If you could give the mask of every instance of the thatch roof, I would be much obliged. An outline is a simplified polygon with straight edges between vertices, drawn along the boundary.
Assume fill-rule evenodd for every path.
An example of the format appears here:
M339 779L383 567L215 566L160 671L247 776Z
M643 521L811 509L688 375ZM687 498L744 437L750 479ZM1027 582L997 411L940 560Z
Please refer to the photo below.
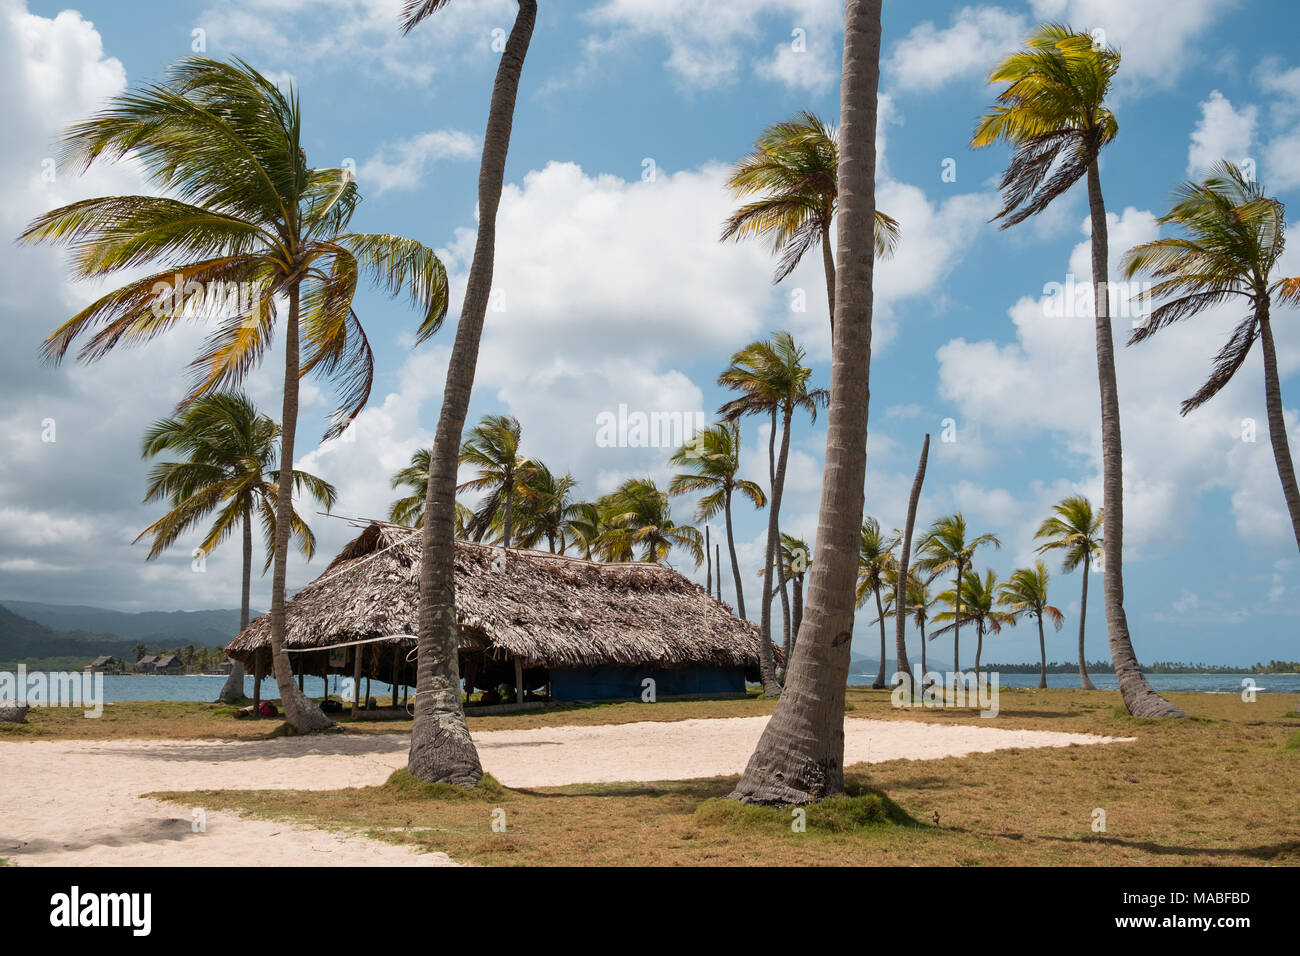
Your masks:
M455 545L456 601L461 650L485 650L497 657L519 657L527 667L580 667L602 665L645 665L671 667L698 664L753 667L758 663L759 631L701 588L670 567L645 563L600 563L534 551L501 548L457 540ZM405 526L373 522L340 552L318 578L304 587L286 606L286 650L323 649L374 637L411 648L410 637L417 633L418 577L421 554L421 533ZM269 614L256 619L228 645L228 654L247 663L269 644Z

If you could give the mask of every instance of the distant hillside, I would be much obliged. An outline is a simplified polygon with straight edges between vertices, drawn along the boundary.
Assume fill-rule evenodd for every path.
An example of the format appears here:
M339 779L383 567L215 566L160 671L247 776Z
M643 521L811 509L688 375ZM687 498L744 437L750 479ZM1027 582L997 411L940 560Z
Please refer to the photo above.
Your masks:
M129 660L133 659L133 649L137 641L111 634L95 633L83 630L57 630L21 616L0 605L0 662L47 660L55 658L74 658L84 664L101 655L109 654Z
M151 611L132 613L85 606L47 604L17 600L0 599L0 604L15 614L49 628L64 631L87 631L131 640L132 646L137 642L160 646L173 647L189 645L210 646L227 644L239 631L239 611L235 609L192 611ZM254 611L250 615L254 617L262 612Z

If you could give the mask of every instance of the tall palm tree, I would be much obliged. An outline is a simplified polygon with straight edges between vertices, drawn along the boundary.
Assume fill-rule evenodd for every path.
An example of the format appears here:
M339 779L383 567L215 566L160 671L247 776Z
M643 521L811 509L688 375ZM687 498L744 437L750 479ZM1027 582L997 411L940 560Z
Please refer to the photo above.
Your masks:
M571 536L571 522L580 516L579 504L573 501L571 496L578 483L571 473L557 475L541 461L533 461L518 490L521 508L517 546L523 548L537 548L544 539L550 552L564 554Z
M834 335L825 467L816 539L818 559L813 567L803 625L788 666L784 691L731 798L748 802L798 805L843 791L845 685L849 669L859 531L863 514L871 348L873 253L870 237L874 222L875 141L881 31L881 0L846 0L845 17L840 146L838 235Z
M926 433L909 497L904 529L900 537L901 546L897 576L904 581L899 608L907 603L907 583L913 575L912 564L912 544L917 510L926 472L930 440L930 435ZM900 609L895 621L896 631L896 657L900 671L907 683L907 692L915 694L916 684L906 649L905 630L905 613ZM923 675L924 679L924 639L922 643Z
M204 319L216 323L205 350L192 364L194 383L185 402L214 389L236 385L265 353L277 320L277 298L288 300L283 325L285 360L280 461L290 465L294 457L300 377L314 372L332 378L345 394L325 438L338 436L366 404L372 379L373 357L352 303L362 271L396 295L405 288L423 315L417 337L425 340L439 328L448 306L445 269L432 250L400 236L346 232L360 199L352 174L346 169L311 169L306 162L299 100L291 85L287 93L241 60L226 63L190 56L170 66L165 82L115 97L95 116L66 130L61 146L65 160L85 168L98 160L134 156L165 195L103 197L76 202L39 216L20 238L70 244L74 275L88 279L146 265L166 267L105 294L66 322L44 342L45 356L59 362L80 336L91 335L77 355L83 362L99 359L121 344L140 344L170 330L181 319ZM270 618L273 667L288 723L299 732L330 729L334 723L298 690L284 646L285 586L291 519L292 467L284 467L279 475Z
M706 522L722 511L737 597L737 613L742 618L746 617L742 580L736 553L732 521L732 501L737 493L751 501L756 509L765 506L767 499L761 487L755 482L738 477L740 463L741 435L739 427L733 420L716 424L700 431L692 442L678 450L669 460L673 466L692 469L673 475L668 490L671 495L704 493L697 506L695 518L697 522Z
M1056 630L1060 631L1065 618L1060 610L1048 603L1049 572L1041 559L1031 568L1021 568L1014 571L999 587L998 600L1013 617L1028 615L1036 619L1040 644L1040 677L1039 688L1047 688L1047 678L1045 644L1043 625L1044 615L1051 620Z
M1084 640L1089 568L1094 557L1103 553L1101 533L1103 522L1102 509L1094 513L1089 499L1080 495L1066 497L1053 508L1055 515L1042 521L1034 537L1045 542L1037 548L1037 552L1059 551L1063 553L1062 571L1067 574L1082 565L1082 586L1078 638L1079 671L1082 690L1096 689L1087 673Z
M485 415L470 433L461 447L460 464L478 468L478 476L457 486L456 491L474 491L487 493L480 503L470 528L471 536L481 541L496 521L500 522L500 543L508 549L513 543L514 504L524 483L533 475L534 464L519 453L522 426L513 416Z
M172 508L134 539L153 538L147 559L152 559L217 512L199 547L209 554L239 527L242 533L243 550L240 631L249 624L254 519L260 516L266 541L268 566L273 552L278 476L277 462L280 428L272 419L258 411L244 394L222 391L201 396L175 416L156 421L143 436L142 456L149 459L169 451L183 455L183 460L157 463L150 471L145 502L166 501ZM293 472L294 488L310 495L328 511L337 499L334 486L307 472ZM315 552L315 539L307 523L294 509L292 533L304 557L309 560ZM230 704L244 696L244 666L237 660L218 698Z
M672 521L668 495L657 488L650 478L626 480L613 492L601 498L597 503L604 529L594 545L602 558L609 561L632 561L640 548L642 561L656 563L665 559L673 547L683 548L694 560L697 568L703 561L703 537L698 530L688 525L679 525Z
M792 583L792 613L791 628L792 640L790 645L785 648L787 663L802 622L804 599L804 583L807 572L812 562L811 550L806 541L782 532L780 536L780 558L786 579Z
M926 648L927 641L926 624L930 619L931 609L939 600L938 595L931 595L929 584L921 575L909 572L906 593L906 609L919 630L921 651L921 686L925 686L925 676L928 671Z
M1134 330L1128 344L1146 340L1162 328L1220 303L1245 299L1250 311L1217 355L1211 375L1204 385L1180 406L1184 416L1216 395L1240 368L1258 338L1262 344L1266 411L1273 454L1298 549L1300 545L1300 491L1288 443L1272 328L1271 307L1274 296L1285 304L1300 305L1300 277L1274 280L1271 276L1285 248L1285 205L1266 194L1263 186L1229 161L1216 164L1203 182L1183 182L1175 191L1172 209L1157 222L1178 226L1185 235L1138 245L1125 254L1122 265L1127 278L1145 272L1157 282L1141 296L1162 301L1143 325Z
M948 593L953 595L955 600L953 624L954 646L953 671L960 674L959 649L960 626L965 621L960 604L963 596L961 583L972 564L974 554L978 548L989 545L999 550L1001 541L993 534L984 534L968 541L966 523L963 515L960 512L937 519L930 527L918 550L919 554L918 567L928 574L931 580L946 571L953 573L953 588Z
M1016 149L1001 182L1005 206L997 215L1005 228L1038 213L1086 175L1090 212L1095 331L1101 418L1105 558L1104 593L1111 653L1126 708L1134 716L1185 716L1182 711L1156 694L1140 671L1124 611L1122 566L1123 524L1122 445L1119 401L1109 303L1107 222L1098 164L1100 150L1115 139L1119 126L1105 100L1120 63L1120 53L1067 26L1053 23L1040 25L1026 42L1026 48L1006 57L990 74L990 83L1007 83L990 112L982 116L970 145L978 149L1004 140Z
M818 407L826 403L829 394L823 389L809 389L811 370L802 364L806 355L788 332L776 332L771 340L753 342L734 354L728 367L718 378L718 384L742 394L726 403L718 410L724 421L733 422L745 415L766 415L770 417L769 451L770 485L768 526L763 569L769 569L775 566L779 537L779 514L787 466L792 418L796 410L806 411L814 422ZM771 650L771 603L776 590L766 586L762 593L760 624L763 639L760 643L760 672L765 694L772 696L779 694ZM774 452L778 418L781 426L780 453ZM773 576L784 582L778 564Z
M862 522L859 541L858 580L856 591L856 606L860 607L874 594L880 633L880 660L878 674L872 686L877 689L886 687L886 635L881 595L887 571L898 564L893 552L900 542L899 535L887 536L882 532L877 519L868 515Z
M492 94L478 180L478 231L460 317L450 357L431 459L422 547L416 707L407 769L419 780L474 786L482 776L482 769L463 714L458 663L458 627L455 609L454 566L455 490L461 442L473 385L479 348L494 272L496 222L519 83L536 20L537 0L518 0L518 11L499 61ZM406 33L448 5L452 0L406 0L401 25Z
M950 622L930 635L935 638L950 630L955 630L963 623L976 625L977 647L975 659L975 670L977 679L982 685L984 678L981 670L982 642L986 633L999 633L1004 625L1014 625L1016 617L1013 613L997 610L999 583L995 572L988 570L982 578L975 570L969 570L962 576L960 589L952 589L941 593L937 599L953 609L934 615L934 622Z
M755 237L768 238L780 260L772 282L778 283L789 275L812 247L820 245L827 289L832 336L834 329L835 262L831 246L831 229L838 201L839 132L810 111L802 111L796 118L767 127L755 141L754 152L737 162L726 185L737 199L754 196L727 219L721 237L723 241ZM899 239L899 222L877 209L874 214L875 255L882 257L891 256Z

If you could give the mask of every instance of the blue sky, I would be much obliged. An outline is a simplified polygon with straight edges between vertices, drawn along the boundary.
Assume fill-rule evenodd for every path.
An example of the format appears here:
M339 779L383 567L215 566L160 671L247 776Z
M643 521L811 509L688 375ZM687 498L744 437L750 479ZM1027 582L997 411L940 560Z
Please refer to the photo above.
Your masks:
M902 246L878 274L867 511L898 527L923 433L935 435L920 521L962 509L974 531L998 533L1005 546L978 561L1004 574L1032 559L1031 533L1055 499L1079 491L1101 500L1091 316L1051 317L1041 301L1047 284L1089 280L1082 185L1038 219L1005 232L989 224L1006 149L968 150L973 123L994 95L983 76L1041 18L1099 31L1125 55L1113 101L1121 129L1101 168L1110 224L1112 268L1128 245L1153 238L1171 186L1213 159L1250 160L1273 193L1295 203L1300 185L1300 66L1292 52L1297 16L1288 2L1047 0L993 5L886 0L878 205L902 221ZM666 450L597 447L594 417L606 409L713 411L726 398L712 382L735 348L784 327L807 347L817 381L828 381L825 298L818 260L773 288L770 250L758 243L720 246L716 236L730 204L720 182L763 126L810 108L833 122L838 111L839 0L614 0L544 3L522 82L499 227L498 269L471 417L505 411L521 418L527 452L576 475L591 498L636 473L667 483ZM492 31L510 28L510 0L460 1L404 38L396 32L396 0L355 0L57 4L0 0L0 29L11 87L4 226L13 236L33 214L79 196L146 188L129 166L46 182L39 175L56 131L125 86L148 82L199 43L211 57L241 56L301 92L311 164L355 163L364 200L355 227L416 237L441 251L453 280L455 317L472 248L477 160L495 63ZM1238 662L1295 657L1300 626L1300 570L1266 436L1258 352L1219 398L1184 420L1176 406L1199 385L1236 314L1203 316L1119 356L1127 483L1126 602L1140 658ZM149 564L129 540L147 523L138 435L175 400L197 330L88 368L38 366L35 345L93 291L67 284L54 251L18 249L2 264L8 331L0 387L0 433L11 451L0 464L0 596L135 609L234 606L238 596L238 548L220 549L196 575L184 548ZM387 477L433 435L452 326L413 352L414 316L404 303L367 291L357 303L377 356L376 388L351 440L316 447L330 397L307 388L298 460L340 487L339 513L375 516L387 508ZM783 527L813 535L825 430L801 422L795 434ZM1293 311L1276 322L1291 445L1299 447L1300 336ZM1053 566L1053 599L1068 616L1064 632L1049 639L1049 658L1072 659L1080 581ZM738 512L738 536L750 606L755 608L764 516ZM1037 655L1032 626L991 638L985 660L1031 660ZM744 436L749 477L764 479L766 429L748 422ZM279 408L275 354L247 386L268 409ZM1107 656L1099 581L1093 580L1088 655ZM322 554L335 552L352 530L341 521L318 519ZM859 616L855 649L871 652L870 616ZM290 566L291 586L319 574L319 562ZM58 442L39 441L45 419L57 421ZM1246 418L1259 422L1256 443L1240 438ZM940 442L945 418L954 422L956 441ZM1283 267L1300 274L1300 254L1290 251ZM692 503L678 500L674 516L688 521Z

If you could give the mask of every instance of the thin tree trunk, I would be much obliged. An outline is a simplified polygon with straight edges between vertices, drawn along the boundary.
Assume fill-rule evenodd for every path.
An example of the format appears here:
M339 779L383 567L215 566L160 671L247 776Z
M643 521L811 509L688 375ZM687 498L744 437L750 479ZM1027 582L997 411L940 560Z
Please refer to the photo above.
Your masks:
M508 485L505 496L503 521L502 544L503 548L509 548L511 543L513 518L513 504L515 479L512 473L508 478Z
M760 668L765 694L776 697L780 692L780 686L776 681L771 639L772 627L772 601L780 586L773 586L771 581L778 576L780 560L777 549L779 537L779 512L788 457L790 428L793 409L788 407L783 414L781 443L772 480L765 560L765 570L760 623L760 630L763 637L760 647Z
M910 667L905 640L906 613L910 568L911 543L915 522L915 518L926 470L930 437L928 432L924 438L918 467L910 493L899 563L895 605L896 619L896 653L899 671L906 675L909 693L915 693L916 681ZM922 645L923 660L922 675L924 675L924 639Z
M722 603L722 579L721 566L720 545L714 544L715 561L715 565L718 569L717 581L716 585L717 597L718 602Z
M832 359L825 466L816 539L818 552L810 577L808 606L787 673L786 687L731 798L747 802L771 804L801 804L843 791L845 687L849 669L861 522L863 514L871 347L875 147L882 0L848 0L846 7L841 114L842 122L839 176L840 199L835 331Z
M784 562L778 549L776 565L779 582L779 595L781 600L783 635L783 652L784 658L788 663L792 647L791 610L788 583L788 579L785 574Z
M872 586L878 613L878 624L880 636L880 654L878 674L872 685L873 689L881 689L887 686L886 661L886 631L882 604L880 596L880 589L878 584Z
M278 687L286 721L298 733L317 732L337 727L333 721L299 690L294 680L293 668L284 649L286 627L285 596L288 550L292 526L294 445L299 399L300 372L299 363L299 285L295 282L288 290L289 306L285 332L285 371L278 484L274 538L272 596L270 615L272 668Z
M250 599L252 556L253 548L251 506L245 505L242 517L242 571L240 633L247 628L250 616ZM244 698L245 671L241 661L234 660L231 671L219 694L219 701L232 704Z
M794 576L792 623L793 641L797 641L798 631L802 623L803 611L803 604L804 574L800 573Z
M725 515L726 535L736 592L736 606L738 617L742 619L746 618L742 579L735 546L732 521L732 490L728 487L725 498Z
M926 674L928 673L927 658L927 639L925 629L925 620L923 617L919 622L921 641L921 686L923 691L926 685Z
M1045 640L1041 613L1036 615L1040 642L1040 677L1039 688L1043 689L1047 688L1047 677L1045 647Z
M1080 608L1080 617L1078 635L1079 672L1082 690L1092 690L1096 689L1086 670L1085 643L1085 623L1088 592L1088 584L1089 566L1091 562L1091 554L1084 557L1083 566L1083 578Z
M1101 411L1101 432L1103 475L1104 596L1111 654L1125 706L1131 715L1142 717L1185 717L1184 712L1157 694L1142 673L1132 644L1123 603L1124 592L1122 570L1123 538L1123 504L1122 447L1119 400L1114 360L1112 331L1109 313L1107 223L1096 158L1088 168L1088 190L1092 233L1091 242L1097 360Z
M710 529L706 523L705 538L705 550L707 567L706 570L706 592L712 595L713 585L713 554L710 539Z
M1300 548L1300 491L1288 443L1275 350L1268 305L1266 303L1259 313L1260 336L1263 350L1267 418L1269 426L1270 441L1297 545Z
M822 233L822 250L824 270L826 282L830 317L830 326L832 343L834 338L835 290L835 263L831 247L829 223Z
M519 0L519 9L499 65L493 91L479 176L479 227L462 310L451 355L430 467L422 545L417 680L414 721L408 767L413 776L426 781L475 786L483 773L467 727L461 702L454 586L454 529L455 491L460 442L470 399L483 325L492 283L496 220L519 80L536 19L536 0Z
M956 603L954 609L954 619L953 624L954 638L953 674L962 674L959 662L959 642L961 611L961 582L963 566L959 561L956 570L956 577L954 593L956 597Z

